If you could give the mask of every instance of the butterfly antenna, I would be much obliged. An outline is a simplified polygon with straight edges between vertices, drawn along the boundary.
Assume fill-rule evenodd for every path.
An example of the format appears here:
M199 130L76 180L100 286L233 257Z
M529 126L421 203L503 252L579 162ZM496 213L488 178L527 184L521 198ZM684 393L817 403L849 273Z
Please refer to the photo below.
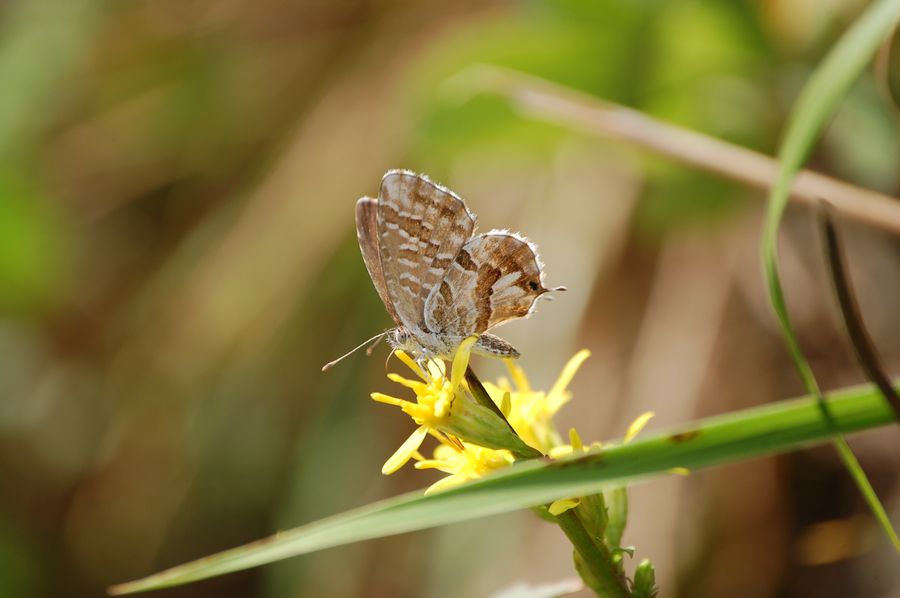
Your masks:
M559 291L568 291L567 287L563 286L560 286L548 289L545 289L545 293L539 297L548 301L551 301L555 298L551 295L547 294L547 293Z
M322 368L322 372L326 371L341 361L366 345L375 341L372 346L373 347L390 331L385 331L365 341L340 357L332 361L327 363ZM372 354L367 349L367 355Z

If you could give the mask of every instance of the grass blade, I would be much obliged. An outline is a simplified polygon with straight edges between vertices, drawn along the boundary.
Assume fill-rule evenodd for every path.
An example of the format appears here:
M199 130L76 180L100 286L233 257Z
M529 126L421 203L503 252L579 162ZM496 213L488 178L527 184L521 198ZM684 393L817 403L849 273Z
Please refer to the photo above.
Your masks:
M110 588L113 594L123 594L177 585L212 577L343 544L434 527L520 509L565 497L590 495L607 488L669 474L670 469L681 466L693 470L786 451L830 440L832 423L825 420L815 398L809 397L767 405L700 421L695 425L657 434L575 458L557 461L535 460L524 462L496 475L477 480L457 488L425 497L416 492L382 501L179 566L152 576ZM836 429L848 433L894 422L894 415L875 387L868 385L837 391L826 401Z
M790 354L808 392L819 399L825 421L832 419L811 368L801 350L786 307L777 264L777 235L780 223L789 198L791 185L825 126L852 84L872 59L900 16L900 0L881 0L870 6L842 37L814 73L795 104L778 156L779 168L775 184L770 194L762 245L762 258L771 301L782 329ZM899 552L900 542L883 507L856 459L840 432L835 425L834 442L837 450L876 518Z

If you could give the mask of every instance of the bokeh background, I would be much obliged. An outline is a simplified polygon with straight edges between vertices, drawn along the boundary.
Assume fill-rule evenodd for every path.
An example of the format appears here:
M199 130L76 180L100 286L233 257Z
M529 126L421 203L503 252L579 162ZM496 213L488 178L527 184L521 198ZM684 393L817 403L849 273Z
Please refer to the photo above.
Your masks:
M427 173L466 197L482 228L519 229L540 245L550 282L570 288L529 320L504 327L534 385L547 389L568 357L582 347L593 353L571 386L575 397L558 418L562 430L576 423L584 439L614 439L642 411L656 411L651 429L801 394L768 306L758 256L763 193L609 139L523 117L497 95L462 93L473 65L492 64L518 69L772 155L793 99L828 47L866 3L846 0L683 1L649 0L480 1L318 0L25 0L0 3L0 596L100 596L107 586L434 481L433 473L406 471L384 478L379 467L412 430L408 418L367 398L370 391L398 392L384 377L386 349L353 356L325 375L320 365L390 324L359 257L353 222L354 201L376 191L386 169L404 167ZM900 597L898 558L876 527L832 449L826 447L635 486L626 541L655 563L665 597ZM573 576L568 545L560 532L525 512L335 549L159 594L163 596L484 596L522 582L541 584ZM854 88L810 161L814 169L897 197L900 192L900 121L886 88L898 88L897 49L886 76L870 73ZM782 255L787 297L804 345L826 389L862 381L840 331L810 213L793 206L784 228ZM892 372L900 374L900 242L886 232L845 221L841 223L867 323ZM895 521L900 526L900 438L895 427L856 435L851 442ZM474 364L485 379L503 373L497 363Z

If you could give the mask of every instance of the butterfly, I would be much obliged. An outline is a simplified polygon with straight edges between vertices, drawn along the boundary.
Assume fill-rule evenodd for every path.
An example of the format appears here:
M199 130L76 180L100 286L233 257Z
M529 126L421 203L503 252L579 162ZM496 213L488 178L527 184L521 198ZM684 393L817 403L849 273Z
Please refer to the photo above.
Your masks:
M473 236L476 218L459 196L425 176L404 170L390 170L383 177L378 198L362 197L356 203L356 228L361 254L374 286L396 326L363 344L385 337L394 349L402 349L420 361L436 358L450 358L461 341L471 335L479 335L472 352L492 356L517 358L520 354L510 343L486 332L507 321L528 316L533 312L537 300L550 291L565 290L564 287L546 288L543 282L543 268L533 244L520 235L501 229Z

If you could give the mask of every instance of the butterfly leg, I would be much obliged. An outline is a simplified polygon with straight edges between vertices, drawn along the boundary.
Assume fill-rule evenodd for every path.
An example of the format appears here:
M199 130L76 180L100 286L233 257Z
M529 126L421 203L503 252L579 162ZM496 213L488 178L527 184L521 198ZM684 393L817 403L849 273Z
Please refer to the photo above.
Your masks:
M427 356L420 354L415 359L416 363L425 376L431 381L431 372L428 366L431 360Z

